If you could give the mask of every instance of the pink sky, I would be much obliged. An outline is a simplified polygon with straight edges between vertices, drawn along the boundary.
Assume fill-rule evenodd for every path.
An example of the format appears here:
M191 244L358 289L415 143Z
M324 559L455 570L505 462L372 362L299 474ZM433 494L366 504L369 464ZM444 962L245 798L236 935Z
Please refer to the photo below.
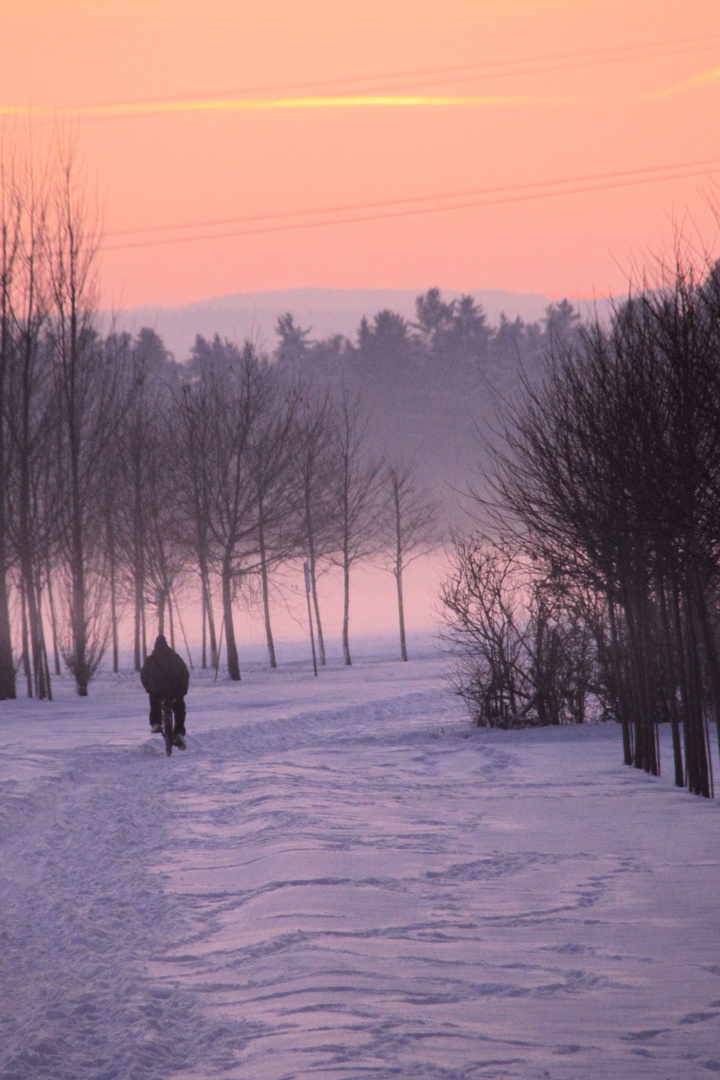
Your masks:
M671 241L673 220L714 246L713 192L720 200L720 4L715 0L411 0L225 0L91 0L3 0L0 45L0 101L7 137L25 138L30 110L36 143L58 128L70 136L103 210L102 302L113 307L179 303L230 293L299 286L475 289L492 288L578 297L621 290L630 267Z

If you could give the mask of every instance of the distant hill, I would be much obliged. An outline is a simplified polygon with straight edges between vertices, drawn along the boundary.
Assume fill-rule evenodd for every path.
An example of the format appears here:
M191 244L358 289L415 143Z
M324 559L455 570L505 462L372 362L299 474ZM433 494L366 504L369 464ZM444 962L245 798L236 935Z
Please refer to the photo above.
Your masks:
M270 351L276 345L275 326L278 316L290 311L299 325L311 328L313 339L323 339L340 333L354 341L362 316L371 317L382 309L390 309L410 320L414 318L416 297L426 290L353 290L310 288L237 294L174 307L145 307L119 312L116 317L117 328L135 334L143 327L153 328L178 360L186 359L198 333L209 339L217 333L223 339L239 342L249 338ZM526 323L540 319L551 300L540 294L517 294L496 290L476 290L471 293L482 306L491 325L497 325L502 311L511 320L519 315ZM459 296L463 290L442 289L444 298Z

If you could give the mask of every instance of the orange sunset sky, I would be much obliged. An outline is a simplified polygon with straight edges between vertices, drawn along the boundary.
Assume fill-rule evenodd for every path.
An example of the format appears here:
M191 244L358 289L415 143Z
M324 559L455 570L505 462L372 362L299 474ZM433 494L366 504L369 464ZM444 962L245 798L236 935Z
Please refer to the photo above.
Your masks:
M622 289L630 270L671 240L675 221L715 251L714 199L720 203L720 2L716 0L360 0L0 0L0 107L7 141L69 139L102 211L101 301L105 307L176 304L232 293L294 287L496 289L584 298Z

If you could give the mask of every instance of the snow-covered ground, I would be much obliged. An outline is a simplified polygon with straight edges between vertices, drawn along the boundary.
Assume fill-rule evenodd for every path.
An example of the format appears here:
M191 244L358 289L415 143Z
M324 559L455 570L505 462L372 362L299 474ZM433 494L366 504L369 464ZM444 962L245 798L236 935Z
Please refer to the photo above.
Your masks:
M720 813L718 805L673 789L669 775L653 779L621 765L619 732L612 726L504 733L474 730L442 682L443 661L430 652L408 664L364 657L350 670L335 664L315 680L305 664L289 664L273 674L257 665L238 686L194 675L188 700L188 750L166 759L161 738L148 735L145 698L134 675L102 678L81 701L64 681L51 705L23 700L0 705L0 1075L3 1080L166 1080L329 1078L551 1078L555 1080L693 1080L720 1072Z

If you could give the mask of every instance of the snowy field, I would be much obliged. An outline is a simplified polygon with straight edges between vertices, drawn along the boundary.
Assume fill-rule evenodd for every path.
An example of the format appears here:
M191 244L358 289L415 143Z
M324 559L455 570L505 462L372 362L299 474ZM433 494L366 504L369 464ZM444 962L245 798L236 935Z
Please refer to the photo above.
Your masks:
M720 807L672 788L669 747L664 747L665 776L654 779L622 766L620 734L614 726L505 733L474 730L442 682L443 661L430 651L407 664L364 656L349 670L335 664L314 680L306 664L249 671L240 686L194 674L188 699L188 750L166 759L161 738L147 734L146 698L132 674L93 683L90 700L78 700L65 679L51 705L23 700L0 705L0 1075L3 1080L227 1080L521 1078L525 1080L693 1080L720 1073Z

